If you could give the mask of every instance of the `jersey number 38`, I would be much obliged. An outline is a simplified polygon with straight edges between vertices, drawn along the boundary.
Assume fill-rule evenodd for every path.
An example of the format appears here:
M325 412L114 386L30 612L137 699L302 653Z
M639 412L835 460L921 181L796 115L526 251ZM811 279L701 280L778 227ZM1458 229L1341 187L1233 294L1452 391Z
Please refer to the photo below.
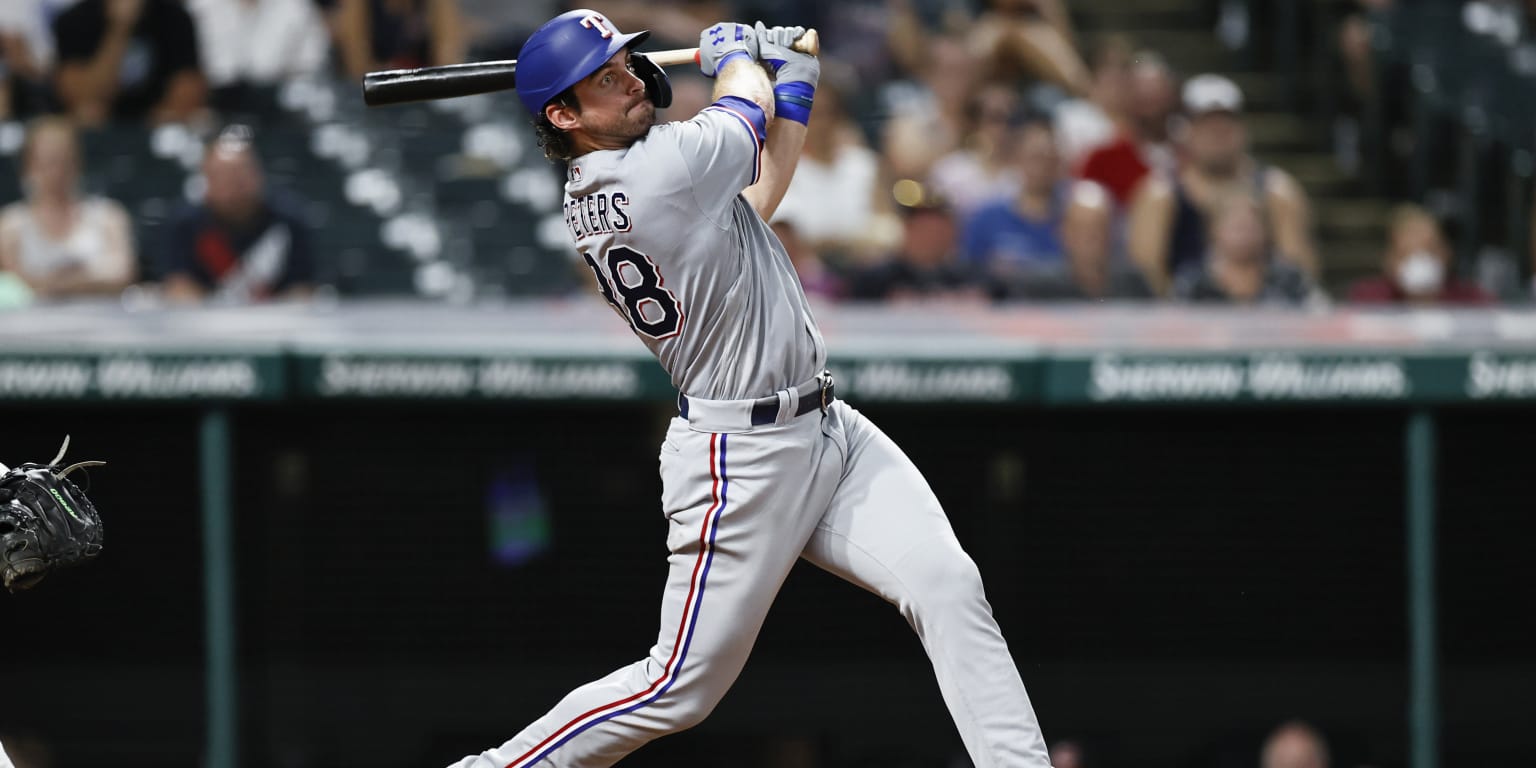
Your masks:
M586 250L580 254L593 273L603 296L637 333L659 340L676 335L681 327L684 317L681 307L674 294L667 288L654 263L644 254L625 246L612 246L598 259Z

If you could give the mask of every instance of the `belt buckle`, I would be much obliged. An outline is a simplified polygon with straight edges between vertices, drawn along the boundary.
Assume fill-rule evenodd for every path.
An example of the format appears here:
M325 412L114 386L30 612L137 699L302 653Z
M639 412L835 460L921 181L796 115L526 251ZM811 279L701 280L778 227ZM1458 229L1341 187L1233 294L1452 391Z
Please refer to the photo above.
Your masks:
M818 378L821 384L820 389L820 409L823 414L826 413L829 403L829 395L833 390L834 383L832 374L828 371L824 371Z

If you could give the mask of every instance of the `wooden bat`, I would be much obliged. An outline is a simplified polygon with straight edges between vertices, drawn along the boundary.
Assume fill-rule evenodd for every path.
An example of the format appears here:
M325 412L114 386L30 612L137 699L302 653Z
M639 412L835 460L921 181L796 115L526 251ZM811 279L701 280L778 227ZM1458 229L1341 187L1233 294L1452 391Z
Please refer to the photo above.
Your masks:
M480 62L369 72L363 79L363 96L365 104L371 107L427 100L452 98L515 89L516 60L495 60ZM696 47L644 53L658 66L667 67L698 62L699 51ZM815 30L809 30L795 42L795 49L813 55L819 55L819 40Z

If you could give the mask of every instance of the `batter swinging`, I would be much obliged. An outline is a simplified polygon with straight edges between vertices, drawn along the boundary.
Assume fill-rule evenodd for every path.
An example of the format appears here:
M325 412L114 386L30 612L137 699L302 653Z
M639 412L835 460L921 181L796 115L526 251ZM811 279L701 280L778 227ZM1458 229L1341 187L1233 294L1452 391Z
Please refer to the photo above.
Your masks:
M534 115L547 156L568 162L564 212L576 247L605 299L659 359L681 395L659 455L670 564L657 641L645 658L570 693L547 714L499 747L456 763L461 768L591 767L611 765L655 738L694 726L708 715L739 675L777 590L801 557L896 604L921 638L968 753L979 768L1049 768L1047 753L1028 696L987 602L977 568L957 541L939 503L914 464L872 422L835 397L822 339L787 252L765 223L785 191L800 154L820 68L816 58L791 49L804 30L722 23L701 34L700 67L715 83L713 104L688 121L653 125L655 110L671 100L664 73L632 49L649 33L621 34L599 13L578 9L556 17L533 34L518 56L517 93Z

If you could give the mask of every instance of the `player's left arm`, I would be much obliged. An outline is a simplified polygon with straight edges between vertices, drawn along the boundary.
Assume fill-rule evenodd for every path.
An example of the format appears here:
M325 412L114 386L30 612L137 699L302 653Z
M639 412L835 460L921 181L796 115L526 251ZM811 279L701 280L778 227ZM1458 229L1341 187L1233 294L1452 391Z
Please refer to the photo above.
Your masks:
M759 21L756 27L759 60L767 67L775 71L774 103L763 151L762 169L758 181L744 190L743 195L764 220L770 219L782 200L792 178L803 148L816 84L819 77L819 61L815 56L794 50L792 46L806 31L801 27L766 27Z

